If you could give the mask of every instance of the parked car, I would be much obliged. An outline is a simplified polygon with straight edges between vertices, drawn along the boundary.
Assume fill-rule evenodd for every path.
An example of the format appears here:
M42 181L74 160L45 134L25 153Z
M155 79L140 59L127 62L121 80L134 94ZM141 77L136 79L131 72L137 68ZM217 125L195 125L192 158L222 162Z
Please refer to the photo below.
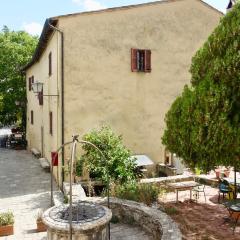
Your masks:
M10 148L18 150L22 149L26 149L27 143L25 135L25 133L18 128L12 128L11 130L11 134L9 136L7 140L6 146Z

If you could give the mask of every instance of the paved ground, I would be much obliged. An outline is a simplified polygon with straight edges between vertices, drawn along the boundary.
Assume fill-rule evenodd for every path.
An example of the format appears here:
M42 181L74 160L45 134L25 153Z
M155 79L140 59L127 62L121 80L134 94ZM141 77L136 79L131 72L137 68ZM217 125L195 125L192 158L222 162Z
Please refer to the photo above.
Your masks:
M36 233L36 217L39 210L48 208L50 205L50 196L49 192L50 188L50 174L45 172L40 166L38 160L25 151L20 151L8 150L0 148L0 212L8 210L13 211L15 218L15 223L14 228L15 234L12 236L4 237L0 237L0 240L46 240L46 233ZM111 240L149 240L150 238L138 227L130 225L118 224L111 224Z
M205 199L203 193L201 193L197 202L189 201L189 191L183 191L179 192L179 203L176 204L176 195L174 192L170 192L165 195L159 199L165 207L170 216L178 223L181 230L183 234L183 240L221 240L225 239L232 240L240 240L240 223L236 228L234 235L232 229L233 224L233 220L225 222L224 219L230 215L227 210L223 205L218 203L218 189L206 185L205 190L207 200L205 204ZM193 195L193 199L195 198Z
M18 151L2 149L0 147L0 211L4 211L8 210L13 211L15 219L14 231L15 231L14 236L4 237L0 238L6 240L22 240L35 239L33 240L44 239L45 233L35 233L36 225L36 217L39 210L42 209L48 208L50 204L50 197L49 193L50 187L50 174L42 170L37 159L33 158L30 154L25 151Z

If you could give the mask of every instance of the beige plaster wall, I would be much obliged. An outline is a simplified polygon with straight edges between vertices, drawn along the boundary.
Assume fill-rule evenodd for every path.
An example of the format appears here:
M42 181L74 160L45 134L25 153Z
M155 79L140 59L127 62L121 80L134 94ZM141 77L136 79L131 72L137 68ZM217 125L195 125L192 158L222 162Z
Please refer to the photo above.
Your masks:
M32 148L36 148L41 152L44 157L51 161L51 152L56 150L61 143L61 108L60 97L44 96L43 106L39 105L38 97L32 91L28 91L28 78L34 74L34 81L43 82L44 95L56 95L60 93L61 84L60 73L61 62L59 61L60 49L60 38L58 34L59 33L55 33L50 40L48 46L45 50L39 61L26 71L27 87L27 97L28 101L27 110L27 134L28 146L29 150ZM53 113L53 134L51 135L49 131L49 113L51 110ZM49 76L48 61L48 56L51 51L52 53L52 74L53 75ZM34 112L34 123L33 126L30 122L30 113L32 109ZM43 141L41 136L41 127L43 128ZM42 147L42 140L44 145Z
M181 1L173 1L169 3L156 4L122 10L108 11L88 14L74 15L60 18L59 27L64 31L65 42L65 139L69 140L74 132L82 135L91 129L108 123L118 134L122 134L125 144L136 154L146 154L156 162L162 162L164 158L164 147L161 143L161 138L165 127L164 117L174 99L180 94L185 84L189 83L191 78L189 71L192 56L203 43L218 24L221 14L197 0L185 0ZM152 53L152 73L131 73L130 48L151 49Z

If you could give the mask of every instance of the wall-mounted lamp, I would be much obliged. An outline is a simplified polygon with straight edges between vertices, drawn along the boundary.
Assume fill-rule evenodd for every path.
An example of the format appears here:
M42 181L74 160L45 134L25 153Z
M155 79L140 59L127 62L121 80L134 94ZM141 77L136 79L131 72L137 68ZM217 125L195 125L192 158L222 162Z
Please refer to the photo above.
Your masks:
M40 93L41 94L43 95L41 96L60 96L58 95L44 95L43 92L43 83L41 82L34 82L36 83L32 83L32 89L35 94L37 94L38 97Z

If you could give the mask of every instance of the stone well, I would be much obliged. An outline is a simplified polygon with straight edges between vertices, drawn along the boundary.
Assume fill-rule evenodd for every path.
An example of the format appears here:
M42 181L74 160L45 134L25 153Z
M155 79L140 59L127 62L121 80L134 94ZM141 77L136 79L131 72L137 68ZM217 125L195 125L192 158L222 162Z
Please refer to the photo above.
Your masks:
M73 204L72 211L72 233L73 231L72 240L107 240L107 226L112 216L111 210L103 206L97 205L93 203L87 202L79 202ZM47 227L47 240L69 240L70 231L69 216L69 205L61 205L59 206L55 206L51 208L44 212L43 217L43 221Z

